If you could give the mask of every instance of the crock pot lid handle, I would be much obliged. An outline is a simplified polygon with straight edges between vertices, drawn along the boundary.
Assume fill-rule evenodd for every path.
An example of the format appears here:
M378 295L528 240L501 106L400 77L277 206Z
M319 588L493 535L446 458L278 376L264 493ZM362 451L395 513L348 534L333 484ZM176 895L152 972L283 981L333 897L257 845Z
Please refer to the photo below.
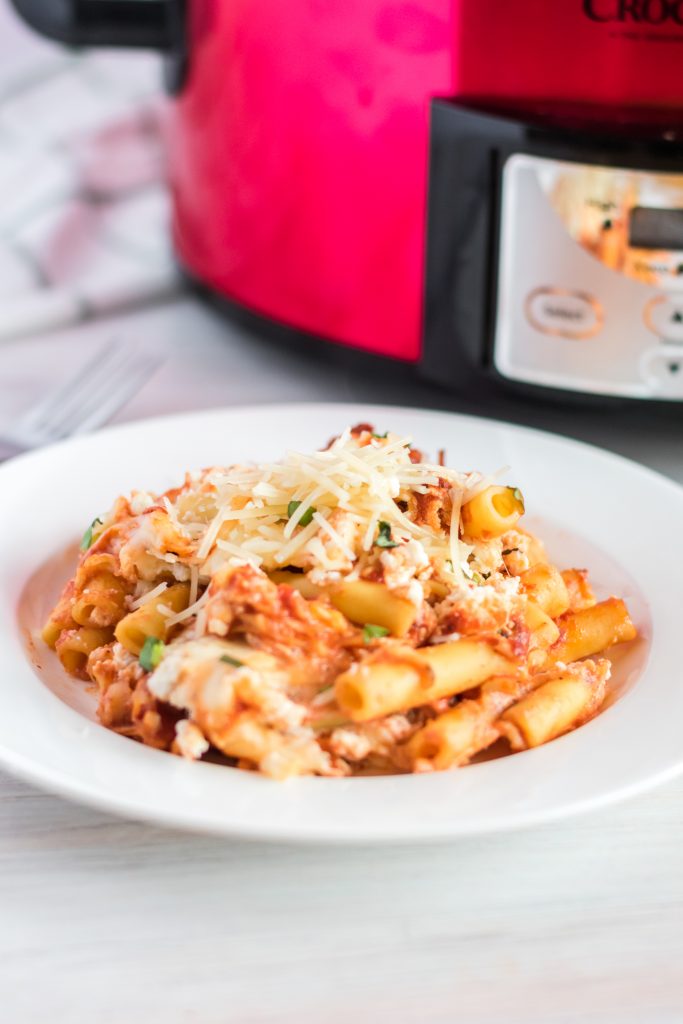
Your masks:
M47 37L71 46L113 46L167 49L174 45L173 30L177 17L177 0L10 0L18 14L34 29Z

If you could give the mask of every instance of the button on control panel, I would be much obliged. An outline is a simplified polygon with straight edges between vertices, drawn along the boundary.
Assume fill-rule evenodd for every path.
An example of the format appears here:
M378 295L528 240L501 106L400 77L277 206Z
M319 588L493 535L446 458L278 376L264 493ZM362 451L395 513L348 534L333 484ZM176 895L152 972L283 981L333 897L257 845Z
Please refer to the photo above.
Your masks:
M554 287L542 287L534 290L526 297L525 310L528 321L535 330L548 335L578 340L591 338L599 332L603 325L603 311L597 300L587 293Z
M679 297L662 295L654 298L646 305L644 316L647 327L660 338L666 341L677 343L683 343L683 294Z
M642 377L655 393L659 393L662 397L679 398L683 397L683 348L671 344L662 345L643 354L641 364Z

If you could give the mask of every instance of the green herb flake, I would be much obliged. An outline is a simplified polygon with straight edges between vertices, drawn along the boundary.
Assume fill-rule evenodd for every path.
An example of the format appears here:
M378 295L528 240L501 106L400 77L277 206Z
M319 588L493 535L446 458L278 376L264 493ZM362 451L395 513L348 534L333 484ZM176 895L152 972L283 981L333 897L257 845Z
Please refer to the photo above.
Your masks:
M102 520L98 517L96 517L85 532L80 543L80 550L85 551L89 549L93 542L93 534L97 525L103 525Z
M378 525L378 536L375 541L375 545L381 548L393 548L400 545L392 539L391 531L391 527L389 523L385 521L380 521Z
M390 631L385 627L367 622L363 627L363 640L366 645L370 643L375 639L381 638L387 636Z
M519 488L515 487L516 488L509 488L512 490L513 496L521 505L523 514L525 510L525 506L523 494Z
M242 661L227 654L224 654L219 657L220 662L227 664L233 667L243 667L245 663Z
M372 437L378 439L386 439L388 436L388 431L384 431L386 432L379 434L381 433L372 432Z
M147 636L145 640L139 656L139 665L147 672L152 672L159 664L162 658L165 647L163 641L158 638L151 636Z
M318 510L313 506L309 506L302 515L297 524L303 527L308 525L312 522L314 513ZM291 519L301 504L301 501L295 500L289 502L287 509L288 518Z
M515 552L516 552L520 551L519 550L520 549L518 547L510 548L502 550L502 556L507 556Z

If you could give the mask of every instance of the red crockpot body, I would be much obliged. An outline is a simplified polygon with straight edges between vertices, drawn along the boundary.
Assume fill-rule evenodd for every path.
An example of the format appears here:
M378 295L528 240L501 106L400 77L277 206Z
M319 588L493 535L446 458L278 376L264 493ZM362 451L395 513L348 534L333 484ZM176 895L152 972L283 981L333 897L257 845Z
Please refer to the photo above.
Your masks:
M189 76L175 109L171 139L175 245L185 267L220 293L258 313L295 328L385 354L414 359L419 356L424 222L427 171L428 97L451 89L451 30L449 0L398 3L387 0L313 0L285 3L280 0L191 0Z
M257 0L189 0L189 75L172 113L171 156L175 245L188 271L231 300L279 323L367 350L416 361L420 354L428 142L429 100L435 95L455 95L495 101L561 100L618 105L683 106L683 0L412 0Z

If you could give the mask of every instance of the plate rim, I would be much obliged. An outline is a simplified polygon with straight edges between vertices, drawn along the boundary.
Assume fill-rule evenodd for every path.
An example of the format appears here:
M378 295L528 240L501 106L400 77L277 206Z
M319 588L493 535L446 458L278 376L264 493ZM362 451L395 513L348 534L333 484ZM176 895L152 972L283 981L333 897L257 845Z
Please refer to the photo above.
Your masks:
M667 475L636 460L598 444L572 437L559 431L521 424L511 420L448 409L431 409L421 406L374 402L328 402L302 400L293 402L249 403L227 407L220 406L138 418L119 423L114 423L91 432L70 437L12 457L0 465L0 482L5 473L13 472L17 465L24 465L31 460L38 460L56 451L82 444L88 445L98 438L133 432L142 426L161 426L180 420L191 420L243 413L270 413L274 411L291 412L298 410L332 411L346 409L363 409L402 414L418 414L433 418L444 416L487 426L508 427L515 431L542 439L549 439L572 448L578 448L622 465L653 478L683 495L683 485Z

